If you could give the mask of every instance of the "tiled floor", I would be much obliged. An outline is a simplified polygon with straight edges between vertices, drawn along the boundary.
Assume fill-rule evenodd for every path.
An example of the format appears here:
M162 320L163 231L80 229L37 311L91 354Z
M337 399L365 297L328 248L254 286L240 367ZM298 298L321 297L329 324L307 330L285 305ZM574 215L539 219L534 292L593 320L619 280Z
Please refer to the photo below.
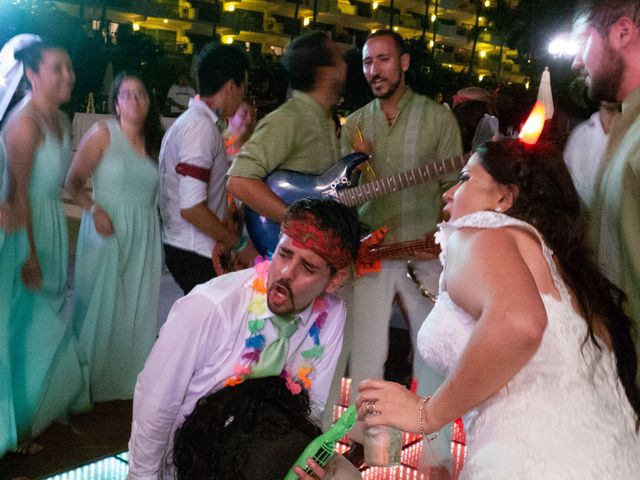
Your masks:
M444 480L450 478L441 471L432 470L428 473L421 472L421 461L423 444L419 435L403 433L402 444L401 466L384 468L380 467L363 467L362 476L364 480ZM105 458L54 476L46 477L47 480L125 480L128 466L128 454L125 452ZM464 431L460 422L456 422L454 426L451 447L453 462L453 480L457 479L462 468L466 451ZM350 380L344 378L341 393L341 404L349 397ZM342 453L347 450L347 443L339 443L336 448L337 452ZM345 406L335 406L335 419L344 411Z

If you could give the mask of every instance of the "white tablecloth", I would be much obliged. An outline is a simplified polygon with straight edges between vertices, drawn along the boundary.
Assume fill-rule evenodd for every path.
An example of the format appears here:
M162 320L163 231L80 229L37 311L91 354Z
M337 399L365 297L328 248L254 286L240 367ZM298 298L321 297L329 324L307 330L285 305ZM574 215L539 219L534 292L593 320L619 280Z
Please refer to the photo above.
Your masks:
M96 121L112 118L112 115L106 114L100 114L78 113L80 112L74 114L72 125L72 144L74 151L82 138L82 137ZM165 131L175 120L175 118L169 117L162 117L161 120Z

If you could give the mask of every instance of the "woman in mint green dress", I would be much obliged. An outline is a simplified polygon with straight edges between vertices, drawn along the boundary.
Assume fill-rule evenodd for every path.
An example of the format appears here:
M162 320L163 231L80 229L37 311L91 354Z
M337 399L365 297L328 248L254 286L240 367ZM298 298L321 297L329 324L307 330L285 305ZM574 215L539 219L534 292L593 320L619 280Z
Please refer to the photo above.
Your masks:
M147 90L140 78L133 74L121 73L114 81L110 98L110 107L116 118L95 124L82 139L67 178L67 189L84 209L76 253L73 305L73 326L83 351L89 359L91 401L98 402L132 398L137 375L142 369L156 337L157 308L161 274L161 241L157 200L159 177L157 161L162 134L159 114L150 101ZM90 177L93 185L93 196L83 187Z
M3 139L0 135L0 266L0 293L0 351L0 457L16 447L16 433L11 382L9 344L9 318L11 302L17 278L17 270L13 248L3 248L5 237L19 234L11 231L24 225L24 217L17 219L16 210L8 197L8 168ZM23 227L22 234L26 233Z
M31 87L31 96L12 111L3 132L3 139L8 163L12 169L13 193L17 205L25 205L27 230L4 236L0 258L8 251L14 260L5 266L12 272L12 289L9 308L9 353L13 408L18 442L27 452L34 450L31 440L45 429L56 419L72 412L88 408L87 385L79 348L73 336L66 309L66 287L68 256L68 239L67 226L60 196L60 189L69 164L70 148L68 121L58 109L59 105L69 100L75 79L69 57L63 48L39 41L14 54L24 64L26 77Z

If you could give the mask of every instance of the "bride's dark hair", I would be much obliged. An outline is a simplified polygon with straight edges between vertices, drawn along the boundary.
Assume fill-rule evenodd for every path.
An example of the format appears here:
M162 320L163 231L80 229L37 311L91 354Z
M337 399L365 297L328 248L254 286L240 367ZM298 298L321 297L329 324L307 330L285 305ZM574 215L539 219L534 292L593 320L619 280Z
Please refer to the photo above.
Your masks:
M612 340L612 348L616 358L617 371L628 399L637 416L636 431L640 428L640 390L636 381L638 363L633 338L633 322L624 312L625 293L611 282L601 273L594 260L593 253L587 243L587 226L573 182L559 152L550 144L527 145L514 139L501 139L485 143L477 149L482 166L500 184L517 186L518 192L514 204L506 213L510 216L524 221L532 225L540 232L560 263L560 269L564 279L575 295L588 328L586 341L591 340L598 349L602 348L595 335L594 323L601 323L606 329Z

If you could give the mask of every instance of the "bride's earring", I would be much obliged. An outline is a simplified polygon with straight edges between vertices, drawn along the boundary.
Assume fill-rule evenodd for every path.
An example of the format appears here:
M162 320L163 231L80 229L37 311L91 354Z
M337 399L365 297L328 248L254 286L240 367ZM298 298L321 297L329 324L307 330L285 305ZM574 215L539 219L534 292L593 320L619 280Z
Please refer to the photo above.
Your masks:
M502 208L500 207L496 207L495 210L496 212L500 213L502 210Z

